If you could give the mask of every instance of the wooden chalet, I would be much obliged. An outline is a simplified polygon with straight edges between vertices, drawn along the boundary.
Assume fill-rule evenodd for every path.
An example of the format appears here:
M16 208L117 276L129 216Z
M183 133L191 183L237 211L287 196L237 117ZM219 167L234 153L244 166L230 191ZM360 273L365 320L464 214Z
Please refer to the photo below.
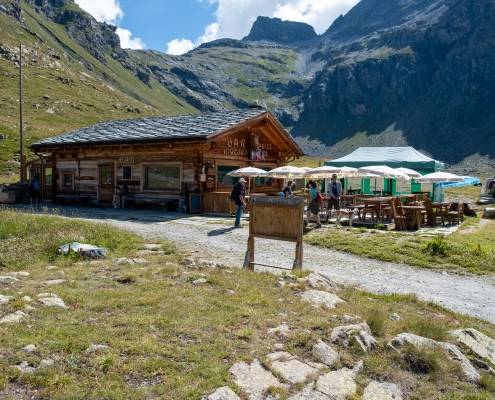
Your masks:
M54 203L67 202L81 202L102 207L118 206L116 200L124 184L129 188L128 200L130 205L172 203L171 211L181 198L189 202L190 194L200 194L201 208L195 211L224 213L229 211L228 197L238 178L231 178L228 173L241 167L252 166L267 170L286 165L291 159L302 157L302 150L267 109L248 109L234 111L167 117L114 121L104 122L66 134L42 140L30 146L38 158L30 164L30 173L40 176L42 200ZM282 188L283 180L272 180L268 178L253 178L251 182L251 193L275 194Z

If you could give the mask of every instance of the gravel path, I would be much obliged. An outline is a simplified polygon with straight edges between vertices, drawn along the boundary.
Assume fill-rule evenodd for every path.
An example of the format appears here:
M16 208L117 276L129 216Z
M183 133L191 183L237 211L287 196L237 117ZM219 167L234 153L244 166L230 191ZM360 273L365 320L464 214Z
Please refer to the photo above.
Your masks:
M434 302L455 311L484 319L495 324L495 278L491 276L462 276L439 271L416 268L401 264L371 260L343 252L319 248L304 243L303 254L303 268L324 273L339 282L357 286L374 293L416 293L420 299ZM176 243L179 247L187 249L193 257L242 267L247 243L248 228L234 229L231 225L233 221L225 218L213 218L204 216L188 217L182 215L182 219L172 219L165 221L142 220L136 219L130 220L106 219L111 223L149 238L158 237ZM295 244L281 241L256 239L255 248L255 261L287 268L291 268L295 252ZM323 229L335 229L331 227Z

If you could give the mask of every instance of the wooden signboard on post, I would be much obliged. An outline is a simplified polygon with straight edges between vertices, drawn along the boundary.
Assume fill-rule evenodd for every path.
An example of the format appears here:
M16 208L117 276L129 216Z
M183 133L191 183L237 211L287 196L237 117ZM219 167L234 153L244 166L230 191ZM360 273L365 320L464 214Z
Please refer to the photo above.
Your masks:
M276 196L257 196L251 197L250 206L250 212L249 235L244 266L254 270L254 264L263 265L255 262L255 238L289 241L296 243L295 258L293 262L293 269L302 269L303 245L303 218L305 198L291 198ZM277 266L262 264L274 268L281 268Z

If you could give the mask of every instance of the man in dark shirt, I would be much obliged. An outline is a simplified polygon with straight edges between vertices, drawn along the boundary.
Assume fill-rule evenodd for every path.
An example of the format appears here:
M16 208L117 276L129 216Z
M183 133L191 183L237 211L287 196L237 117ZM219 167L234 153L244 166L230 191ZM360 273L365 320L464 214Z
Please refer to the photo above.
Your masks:
M336 211L336 224L339 228L340 224L341 215L340 212L340 197L342 193L342 186L341 182L337 180L337 175L333 173L332 177L332 181L330 182L329 189L328 208L328 212L330 212L333 206Z
M240 219L242 214L243 209L246 208L245 194L244 183L247 181L243 178L240 178L238 182L234 185L233 192L234 199L236 206L235 228L244 228L240 223Z
M284 196L285 197L292 197L292 193L291 186L292 188L293 181L289 180L283 190Z

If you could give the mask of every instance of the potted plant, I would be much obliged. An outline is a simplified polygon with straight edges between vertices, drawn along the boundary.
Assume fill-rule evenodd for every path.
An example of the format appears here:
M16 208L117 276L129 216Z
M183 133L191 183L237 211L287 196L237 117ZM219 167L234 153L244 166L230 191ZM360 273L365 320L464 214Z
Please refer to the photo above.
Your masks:
M207 162L205 166L206 166L206 173L209 174L216 174L216 167L214 162Z
M207 176L206 185L207 188L214 188L214 178L211 176Z

